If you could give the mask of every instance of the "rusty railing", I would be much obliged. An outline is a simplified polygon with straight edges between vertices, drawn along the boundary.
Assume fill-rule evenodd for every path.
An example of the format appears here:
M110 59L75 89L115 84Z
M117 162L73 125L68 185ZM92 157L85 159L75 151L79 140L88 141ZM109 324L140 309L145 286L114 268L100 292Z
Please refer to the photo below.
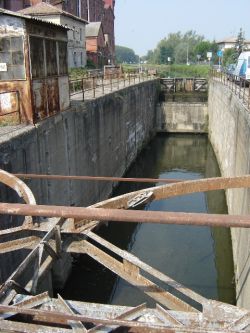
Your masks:
M221 71L218 71L214 69L212 69L210 73L210 77L213 79L218 81L222 83L226 86L240 99L247 108L249 111L250 107L250 81L238 76Z
M143 73L138 73L132 74L128 73L119 77L115 76L104 77L104 75L97 75L89 77L85 77L69 81L70 83L70 97L72 98L77 95L82 97L81 100L84 101L88 94L88 98L96 98L97 94L102 95L125 87L143 82L152 79L154 76Z
M159 200L185 194L223 189L250 188L250 175L228 178L214 178L181 182L149 188L102 201L86 208L79 207L45 206L36 205L33 195L24 183L13 175L0 170L0 181L16 190L19 195L25 199L25 204L0 203L0 214L20 215L27 217L43 216L34 223L21 225L0 231L0 255L22 250L29 251L22 262L0 286L0 314L1 320L0 331L17 332L77 332L89 333L105 331L112 332L125 327L140 333L187 332L207 333L224 332L249 332L250 311L227 304L207 299L144 262L134 255L121 249L95 233L95 228L101 221L132 222L213 226L238 227L250 228L250 215L241 216L150 211L127 210L126 204L130 198L152 190L151 200ZM133 307L123 307L123 313L116 306L64 300L59 294L57 298L50 298L48 292L39 293L39 284L49 272L53 264L67 255L76 253L88 256L146 294L158 304L151 310L144 304ZM48 175L21 175L25 178L44 178ZM63 176L52 175L53 180ZM153 182L157 179L146 179ZM72 177L80 180L77 175ZM91 177L87 180L96 180ZM137 182L141 179L132 179ZM54 219L45 219L46 216Z

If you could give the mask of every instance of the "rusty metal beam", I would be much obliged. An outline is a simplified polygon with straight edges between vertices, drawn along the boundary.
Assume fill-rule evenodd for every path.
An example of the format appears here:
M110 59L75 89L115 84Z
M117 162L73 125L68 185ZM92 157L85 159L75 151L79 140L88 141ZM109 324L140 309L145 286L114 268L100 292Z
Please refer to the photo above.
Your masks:
M12 313L28 315L33 317L37 320L45 323L52 322L59 325L68 325L68 321L76 321L89 323L102 324L106 326L115 325L113 326L129 327L138 329L141 331L145 330L145 332L154 332L171 333L175 332L202 333L217 333L221 332L234 333L238 333L239 331L221 328L217 328L213 329L204 327L195 327L191 324L190 326L181 326L175 325L171 326L161 325L156 325L151 323L140 321L135 321L120 319L111 319L89 318L91 317L75 314L69 314L51 310L51 311L46 310L34 309L21 308L16 306L12 306L0 305L0 313Z
M78 321L69 321L69 325L71 326L74 333L87 333L87 329L85 327L82 322ZM73 310L71 308L65 300L58 294L58 301L59 301L61 306L65 311L65 312L70 314L74 314Z
M164 318L171 322L174 325L178 325L183 326L184 324L180 321L178 320L170 314L170 312L165 309L158 304L156 304L156 308L158 311L158 312L162 314Z
M34 174L25 174L17 173L19 174L14 174L16 177L24 179L32 179L59 180L72 180L93 181L100 181L121 182L128 182L149 183L159 183L157 182L166 183L174 183L184 181L181 179L166 179L144 178L130 178L116 177L94 176L85 176L63 175L56 175Z
M150 266L132 254L126 251L119 248L91 231L86 231L88 232L83 233L89 238L93 240L105 248L119 256L123 259L138 267L140 269L144 271L155 278L163 282L168 286L177 290L184 295L185 295L200 304L203 304L207 302L206 298L200 295L195 292L172 279L168 276Z
M194 193L204 192L217 190L243 188L250 188L250 174L245 176L228 178L212 178L180 182L178 183L165 185L148 188L146 190L154 193L153 200L159 200L179 196ZM104 208L119 208L124 206L128 200L146 191L144 190L146 189L132 192L113 198L108 199L104 201L97 203L91 206L97 208L101 207Z
M144 303L140 305L124 312L120 315L115 317L114 319L124 319L131 320L135 319L140 316L142 310L146 309L146 303ZM100 324L88 330L88 333L97 333L107 332L117 329L115 328L119 328L117 326L110 328L112 327L102 325Z
M112 257L92 244L86 241L74 242L65 250L71 253L80 253L87 254L95 260L134 286L142 290L142 291L153 299L170 309L180 311L199 312L196 309L157 285L151 281L140 274L138 267L132 264L125 260L122 263Z
M23 198L25 202L29 204L34 205L36 204L36 201L32 192L28 186L22 181L18 178L11 174L1 169L0 170L0 182L6 185L14 190L18 194L20 198ZM28 226L32 224L32 219L30 216L26 216L23 224Z
M189 225L200 226L223 227L235 227L250 228L250 216L214 214L196 213L160 212L162 211L135 211L116 209L92 208L73 207L63 206L33 205L19 204L0 203L0 214L19 215L25 215L47 217L55 217L68 218L85 219L105 221L140 223L153 223L166 224Z
M59 328L50 326L50 327L39 324L32 324L25 322L17 322L5 320L2 320L0 325L1 325L0 331L8 333L49 333L72 333L72 330L69 328L67 329L60 327Z
M29 254L24 260L1 287L0 290L0 301L4 304L9 304L10 301L15 297L16 293L13 289L10 288L9 281L14 281L15 283L20 276L25 270L32 261L33 260L38 256L39 256L40 250L40 245L42 246L44 242L48 241L55 235L56 231L56 226L59 225L63 224L64 220L65 219L60 219L54 223L51 228L46 234L41 241ZM35 272L36 276L39 273ZM32 289L32 284L31 287Z
M21 226L17 227L7 229L1 230L0 231L0 236L13 235L11 236L15 235L20 234L27 230L28 230L30 229L26 229L24 226Z
M0 170L0 182L6 185L16 191L20 198L23 198L25 202L31 204L35 205L36 203L36 201L32 192L28 186L22 181L18 178L11 174L1 169Z
M51 300L47 291L43 293L32 297L28 296L24 300L15 303L15 306L26 308L33 308L41 305ZM1 318L7 319L11 317L16 314L8 313L6 314L1 314L0 317ZM2 324L3 321L1 321L1 324ZM1 329L1 325L0 326L0 331Z
M15 306L29 308L31 308L39 306L51 300L51 299L47 291L45 292L44 292L35 296L29 297L24 300L21 301L17 303L15 303Z
M21 238L11 241L9 241L0 243L0 254L19 250L24 249L30 249L32 248L39 243L41 239L38 237L32 236L30 237Z

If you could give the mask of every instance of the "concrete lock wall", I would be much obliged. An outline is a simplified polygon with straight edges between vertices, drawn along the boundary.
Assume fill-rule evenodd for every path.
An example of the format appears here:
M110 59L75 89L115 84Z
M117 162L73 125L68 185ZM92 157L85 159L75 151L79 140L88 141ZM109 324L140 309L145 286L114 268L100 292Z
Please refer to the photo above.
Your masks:
M235 94L231 92L228 88L221 83L211 80L209 91L209 136L219 163L222 175L227 177L244 175L250 173L250 151L249 147L250 135L250 114ZM235 271L236 284L237 305L250 309L250 300L249 296L250 284L250 229L231 228ZM250 214L250 191L247 189L234 189L227 191L227 196L228 210L230 214Z
M158 80L151 80L84 103L75 102L69 110L41 122L34 126L28 126L18 132L10 133L8 137L0 137L0 168L13 173L27 173L73 175L110 176L122 176L136 157L138 153L155 132L155 111L158 98ZM114 185L110 182L76 181L58 181L34 180L26 182L33 192L38 204L82 206L88 206L106 198L111 194ZM10 273L13 267L3 263L13 262L15 267L22 260L16 253L1 255L1 283ZM0 192L1 202L17 202L17 198L3 187ZM10 227L19 223L7 218L0 217L2 228Z
M206 133L208 126L208 108L207 103L173 102L162 102L157 105L157 131L161 132L184 133Z

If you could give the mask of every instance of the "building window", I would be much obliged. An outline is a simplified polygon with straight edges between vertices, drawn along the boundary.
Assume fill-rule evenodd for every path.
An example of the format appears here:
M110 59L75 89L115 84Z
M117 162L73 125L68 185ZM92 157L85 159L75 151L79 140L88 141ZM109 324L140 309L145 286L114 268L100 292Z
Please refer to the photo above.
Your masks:
M83 39L83 35L82 28L80 28L80 41L84 40Z
M2 65L2 69L0 72L0 80L21 80L25 79L25 72L24 57L23 40L22 36L18 37L12 36L14 37L6 37L0 38L0 62Z
M44 39L31 36L30 37L29 39L30 43L30 51L31 67L32 79L41 78L45 77L45 73L44 50L43 40Z
M57 51L56 42L57 41L45 39L46 51L46 60L47 72L47 76L54 76L58 75L57 60Z
M77 66L77 53L75 52L74 51L73 56L74 66Z
M81 17L81 1L83 0L77 0L77 13L76 13L78 17Z
M76 29L74 25L73 27L73 38L75 41L76 37Z
M67 42L58 42L59 60L59 75L67 75L68 73L67 53Z

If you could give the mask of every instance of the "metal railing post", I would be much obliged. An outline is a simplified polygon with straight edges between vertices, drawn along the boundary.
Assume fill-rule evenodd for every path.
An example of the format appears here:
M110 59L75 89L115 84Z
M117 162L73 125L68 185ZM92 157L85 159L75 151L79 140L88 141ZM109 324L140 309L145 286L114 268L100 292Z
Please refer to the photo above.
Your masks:
M84 78L82 78L82 90L83 100L82 98L83 102L85 97L84 94Z
M250 84L249 82L248 95L248 110L250 107Z
M95 77L93 77L93 96L95 99Z
M17 101L18 105L17 112L18 112L19 124L21 124L22 120L21 115L20 100L20 95L19 91L16 91Z
M243 103L245 103L245 94L246 84L246 80L244 80L243 85L243 94L242 99L243 97Z
M102 93L104 96L104 79L102 75Z

